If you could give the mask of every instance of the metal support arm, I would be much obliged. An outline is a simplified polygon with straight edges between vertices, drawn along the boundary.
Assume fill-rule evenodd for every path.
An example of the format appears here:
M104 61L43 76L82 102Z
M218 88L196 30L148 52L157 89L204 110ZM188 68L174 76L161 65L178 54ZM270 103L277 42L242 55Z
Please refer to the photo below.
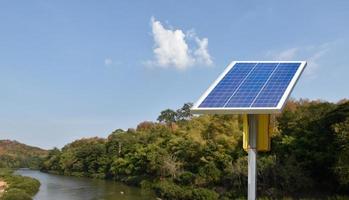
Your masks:
M248 200L256 200L257 194L257 141L258 123L258 119L257 115L250 114L248 115L249 133L248 156Z

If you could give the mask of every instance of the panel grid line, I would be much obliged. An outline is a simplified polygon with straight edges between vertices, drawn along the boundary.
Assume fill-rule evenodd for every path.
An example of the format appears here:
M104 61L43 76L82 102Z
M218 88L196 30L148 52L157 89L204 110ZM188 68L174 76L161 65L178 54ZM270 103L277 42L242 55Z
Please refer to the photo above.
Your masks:
M249 107L251 103L269 77L275 68L277 67L278 63L259 63L256 67L247 78L243 84L236 93L230 100L226 105L226 108L235 107Z
M227 74L224 75L223 79L220 80L214 88L206 97L200 104L199 107L222 107L227 100L232 94L238 86L252 69L255 66L256 62L252 62L254 63L236 63Z
M254 66L243 80L236 89L233 93L225 103L223 106L223 107L227 107L226 106L233 96L234 96L241 86L249 76L259 63L256 63Z
M251 107L268 107L277 106L281 98L289 84L291 80L297 71L300 66L300 63L280 63L279 67L278 67L268 83L267 84Z
M201 97L192 110L198 113L246 113L251 112L256 113L260 113L268 111L275 111L280 110L285 102L285 95L288 96L306 65L306 62L302 61L237 61L226 70L210 87Z
M250 105L251 108L252 106L259 96L260 94L263 90L267 84L270 80L277 68L278 68L280 64L279 62L272 72L265 83L264 84L263 86L258 93Z

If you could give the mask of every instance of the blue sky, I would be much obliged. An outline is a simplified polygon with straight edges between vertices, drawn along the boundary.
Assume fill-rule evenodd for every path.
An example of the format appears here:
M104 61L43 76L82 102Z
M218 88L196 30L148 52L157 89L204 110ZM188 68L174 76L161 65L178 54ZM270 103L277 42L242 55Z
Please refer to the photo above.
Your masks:
M117 128L135 127L140 121L155 120L161 110L180 107L183 103L195 101L201 94L232 60L308 60L308 66L303 76L291 96L297 98L323 99L333 101L348 97L349 51L349 1L221 1L217 2L179 1L39 1L1 1L0 9L0 139L14 139L32 145L36 145L44 148L59 147L78 138L96 136L104 137Z

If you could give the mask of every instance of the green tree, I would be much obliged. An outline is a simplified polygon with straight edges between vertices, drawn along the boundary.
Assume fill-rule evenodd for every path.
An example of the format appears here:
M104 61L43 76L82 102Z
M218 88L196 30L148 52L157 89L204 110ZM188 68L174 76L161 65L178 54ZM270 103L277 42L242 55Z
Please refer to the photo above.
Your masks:
M177 113L176 116L176 120L179 121L187 120L191 119L193 115L192 115L190 110L193 105L192 103L186 103L182 106L183 107L179 109L175 112Z
M175 112L169 109L161 112L157 122L142 122L134 129L125 130L118 129L109 135L107 139L93 138L78 140L66 145L62 150L52 149L42 165L45 170L59 171L70 175L117 179L130 184L142 184L154 189L158 195L164 199L233 199L244 198L247 190L247 154L242 148L242 123L238 115L212 115L190 116L190 104L185 104ZM327 199L336 194L349 195L349 102L344 101L338 104L321 101L291 100L281 114L273 116L276 126L272 135L272 147L270 152L260 153L258 161L258 193L262 196L274 199L280 199L287 197L298 199L315 196L322 199ZM16 163L12 158L8 156L7 161Z
M165 109L167 110L162 111L157 119L159 122L163 122L167 124L170 124L176 122L177 117L177 113L174 111L170 109Z
M345 122L334 124L333 127L337 137L336 139L339 150L339 152L337 160L334 167L335 173L337 175L341 188L349 188L349 117Z

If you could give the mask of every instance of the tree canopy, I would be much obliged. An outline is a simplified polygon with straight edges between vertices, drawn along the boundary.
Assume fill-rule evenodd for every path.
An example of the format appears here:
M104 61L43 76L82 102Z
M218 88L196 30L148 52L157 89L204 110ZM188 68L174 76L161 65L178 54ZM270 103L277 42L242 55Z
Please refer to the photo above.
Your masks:
M192 116L189 111L192 104L185 104L181 109L175 110L168 109L161 112L158 118L158 122L142 122L134 129L124 130L118 129L109 135L107 139L97 138L81 139L68 144L64 148L51 150L42 165L42 170L63 174L113 179L153 189L160 196L165 199L233 199L246 196L247 186L247 154L242 148L242 121L239 115L210 115ZM258 193L262 196L278 199L285 197L295 198L314 197L324 198L328 196L339 195L349 195L349 101L343 101L338 104L320 101L298 100L290 100L282 114L273 116L276 126L273 133L271 152L259 153L258 166Z

